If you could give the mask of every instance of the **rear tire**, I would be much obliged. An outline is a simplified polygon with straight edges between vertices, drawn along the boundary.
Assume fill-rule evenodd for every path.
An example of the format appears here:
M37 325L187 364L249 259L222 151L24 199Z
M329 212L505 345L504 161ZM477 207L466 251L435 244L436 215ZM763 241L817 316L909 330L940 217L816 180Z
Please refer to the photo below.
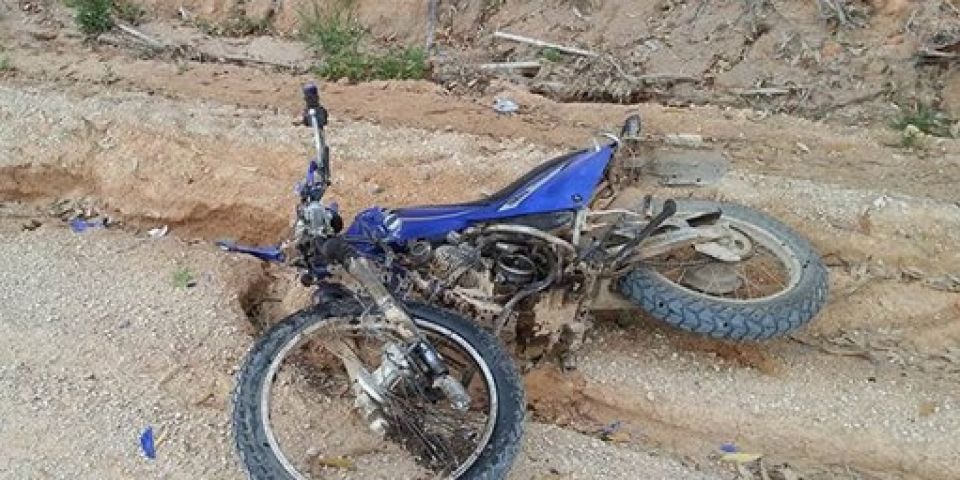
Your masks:
M799 260L799 279L790 289L777 296L752 300L730 300L696 292L675 283L649 267L641 267L624 276L619 283L620 292L652 316L680 329L713 337L736 340L761 340L783 335L804 325L814 317L825 303L828 291L828 273L820 257L809 243L784 224L766 215L740 205L694 200L679 200L677 205L680 211L710 210L719 207L724 217L754 226L767 232L778 239L781 248L787 250Z
M263 426L262 395L264 382L273 380L267 378L270 365L286 344L313 325L334 317L359 316L364 310L354 301L348 300L315 306L294 314L274 326L256 341L239 372L233 398L232 424L236 448L250 478L258 480L295 478L283 466L267 439L267 434ZM496 418L491 435L481 454L458 479L500 479L505 478L520 448L525 410L525 403L520 379L512 360L504 351L497 339L471 322L450 312L426 304L408 303L407 310L421 328L440 327L435 331L447 331L465 341L478 353L489 369L496 388L497 407ZM388 479L392 472L384 472Z

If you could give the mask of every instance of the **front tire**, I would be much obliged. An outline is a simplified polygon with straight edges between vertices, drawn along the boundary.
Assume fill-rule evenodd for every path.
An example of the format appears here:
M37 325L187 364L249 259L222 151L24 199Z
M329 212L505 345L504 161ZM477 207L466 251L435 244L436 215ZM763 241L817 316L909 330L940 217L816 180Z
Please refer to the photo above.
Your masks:
M619 283L620 292L652 316L680 329L717 338L737 340L761 340L783 335L804 325L814 317L826 302L828 290L828 275L820 257L809 243L784 224L766 215L740 205L694 200L679 200L677 205L680 212L707 211L719 207L723 218L766 234L777 243L776 247L788 253L796 262L791 268L791 275L796 275L796 279L787 290L771 297L743 300L710 295L696 291L666 277L650 266L642 266L623 277Z
M363 315L363 309L355 301L349 300L315 306L294 314L275 325L256 341L238 375L233 398L232 424L236 447L250 478L258 480L299 478L283 466L282 453L273 451L264 422L263 395L265 382L272 382L270 366L278 355L283 355L284 348L313 326L331 319ZM525 410L525 403L520 378L512 361L494 337L467 320L450 312L426 304L408 303L407 310L420 329L442 335L455 337L476 351L490 373L496 392L496 415L492 431L480 454L464 472L455 478L462 479L500 479L505 478L520 448ZM396 472L382 472L383 478L396 478Z

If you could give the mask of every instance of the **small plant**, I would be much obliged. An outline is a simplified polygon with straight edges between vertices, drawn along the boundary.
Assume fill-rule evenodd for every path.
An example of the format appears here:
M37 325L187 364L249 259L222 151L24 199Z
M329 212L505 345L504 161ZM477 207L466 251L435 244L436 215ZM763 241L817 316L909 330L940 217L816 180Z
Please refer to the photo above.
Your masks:
M69 5L73 7L76 11L75 20L80 31L85 35L89 37L94 37L112 28L113 22L111 15L113 7L113 0L71 0Z
M113 0L113 9L116 17L121 20L134 25L138 25L143 20L146 15L145 9L131 0Z
M919 132L928 135L943 137L952 137L951 130L951 126L954 122L943 112L937 110L928 105L918 103L911 107L901 108L899 116L892 123L892 127L906 134L911 125Z
M196 285L195 277L191 270L185 267L182 267L173 272L172 282L175 288L188 288Z
M414 47L393 48L381 54L364 51L363 42L367 33L352 14L352 2L342 1L332 7L322 9L315 4L311 10L301 12L301 31L304 38L323 58L323 62L316 70L319 76L332 80L346 78L354 82L378 79L419 79L424 77L426 55L423 49Z
M540 55L543 59L550 62L555 63L561 62L563 58L563 54L555 48L546 48L541 51Z
M0 46L0 73L7 72L14 70L14 68L9 59L7 55L3 46Z
M330 55L357 51L366 32L352 15L352 3L347 1L341 1L332 6L323 8L315 3L310 10L301 11L300 18L302 36L316 51Z

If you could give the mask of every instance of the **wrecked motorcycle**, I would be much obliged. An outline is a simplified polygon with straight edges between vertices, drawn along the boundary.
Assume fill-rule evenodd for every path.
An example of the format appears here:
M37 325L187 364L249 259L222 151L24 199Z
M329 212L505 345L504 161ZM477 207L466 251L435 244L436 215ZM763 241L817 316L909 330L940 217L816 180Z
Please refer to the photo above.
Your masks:
M616 205L628 158L643 150L640 116L629 116L619 135L543 163L498 192L476 201L445 205L366 209L346 228L335 204L322 199L330 181L329 151L323 138L327 115L314 85L305 86L305 123L313 128L317 157L309 162L305 180L299 184L294 238L282 247L261 248L224 244L223 248L302 268L302 283L315 288L313 305L277 323L257 340L240 371L234 397L233 428L237 447L251 478L305 478L347 471L363 478L504 478L519 449L525 407L520 379L505 343L530 357L556 356L571 367L602 294L616 295L672 326L718 338L757 341L786 333L810 321L827 299L827 271L809 243L778 221L743 206L705 201L638 199L634 205Z

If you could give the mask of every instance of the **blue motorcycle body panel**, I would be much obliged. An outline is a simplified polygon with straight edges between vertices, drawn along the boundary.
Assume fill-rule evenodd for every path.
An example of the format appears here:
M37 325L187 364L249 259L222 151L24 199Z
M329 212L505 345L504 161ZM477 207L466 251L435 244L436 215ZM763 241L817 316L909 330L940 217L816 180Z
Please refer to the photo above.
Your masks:
M386 209L375 207L360 212L346 231L345 238L362 251L373 253L376 244L387 244L401 249L411 240L441 241L450 231L460 231L472 225L532 215L577 210L588 205L613 155L613 145L606 145L595 149L583 150L545 162L520 179L498 192L484 199L468 203Z

